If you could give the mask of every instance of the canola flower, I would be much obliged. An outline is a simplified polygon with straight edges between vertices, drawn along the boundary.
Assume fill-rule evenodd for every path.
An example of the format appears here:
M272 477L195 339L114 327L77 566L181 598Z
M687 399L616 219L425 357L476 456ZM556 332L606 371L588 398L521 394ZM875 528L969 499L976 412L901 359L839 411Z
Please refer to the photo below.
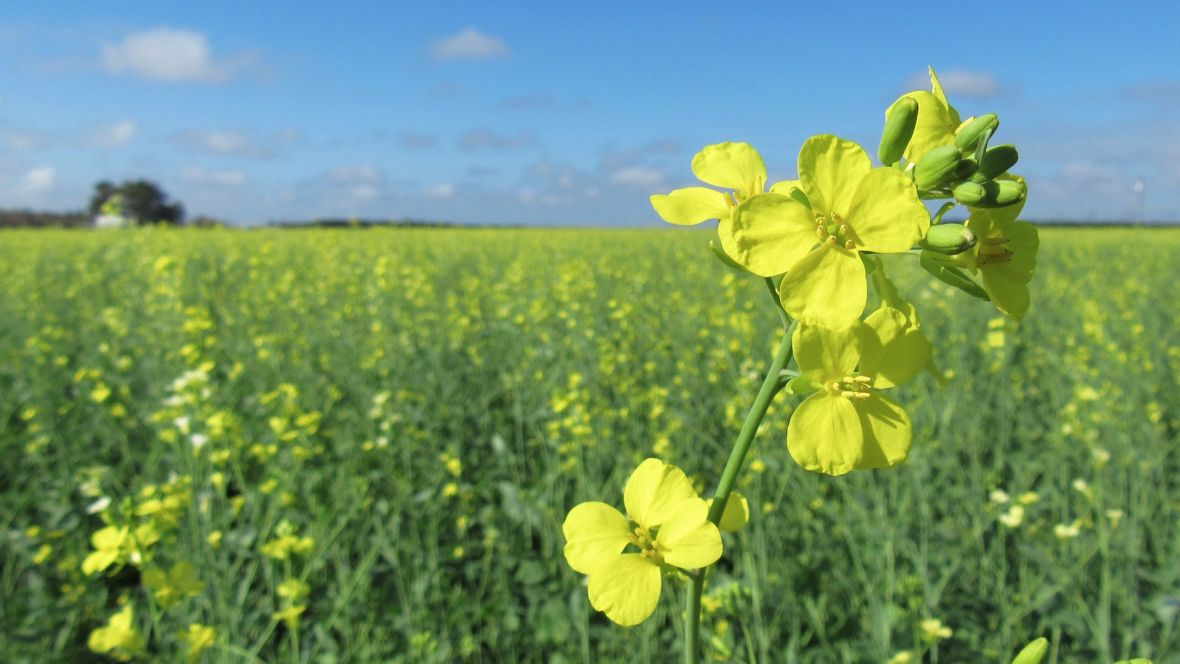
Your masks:
M96 653L108 655L120 661L128 661L140 655L144 651L145 643L143 637L134 623L134 614L132 604L127 604L118 612L111 616L107 624L92 631L88 638L87 644L90 650Z
M714 218L728 224L736 205L763 193L767 177L766 165L757 150L747 143L728 142L706 146L692 159L692 171L702 182L728 190L728 193L705 187L687 187L651 196L651 204L663 220L676 225L695 225ZM771 189L781 188L781 183Z
M1029 283L1033 275L1039 243L1038 231L1032 223L1016 221L1024 205L1022 201L1011 206L995 209L972 209L966 225L980 240L974 251L966 254L966 263L971 272L980 274L984 288L994 305L1002 312L1018 320L1024 317L1030 305Z
M719 528L708 520L708 506L698 495L681 469L650 457L640 464L627 480L624 491L625 515L610 505L600 502L582 502L569 512L562 527L566 542L563 554L572 569L589 576L588 593L591 605L616 623L625 626L637 625L650 617L658 604L664 575L675 571L704 568L716 562L723 552Z
M865 308L868 292L865 267L860 252L893 253L909 251L925 234L931 222L911 177L891 167L873 168L868 154L858 144L828 134L809 138L800 150L798 161L800 187L810 206L793 197L774 193L749 199L737 207L731 224L719 226L722 247L737 262L759 276L768 277L784 274L778 289L782 305L788 314L802 322L840 329L858 318Z
M876 310L864 322L838 330L802 324L795 332L794 344L801 375L791 387L798 394L810 393L791 418L788 429L788 450L802 468L832 475L841 475L856 469L888 468L906 460L911 445L912 427L909 417L901 406L884 396L879 391L907 382L925 365L930 353L929 343L900 310L886 306Z

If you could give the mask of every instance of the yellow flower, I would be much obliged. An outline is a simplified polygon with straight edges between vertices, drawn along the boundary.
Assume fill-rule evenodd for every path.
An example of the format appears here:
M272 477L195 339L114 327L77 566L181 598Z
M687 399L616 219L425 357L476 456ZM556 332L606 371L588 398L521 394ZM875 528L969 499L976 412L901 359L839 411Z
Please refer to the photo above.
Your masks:
M919 627L925 639L933 641L949 638L953 635L953 630L949 627L942 624L940 620L936 619L927 619L920 622Z
M95 629L89 635L87 644L89 649L95 653L106 654L120 661L128 661L142 652L144 645L142 636L133 624L133 607L129 604L112 616L106 626Z
M788 450L797 463L805 469L839 476L856 469L891 468L907 459L912 437L911 421L903 408L880 394L880 390L908 381L926 364L931 347L916 325L900 309L884 306L873 312L865 321L839 330L802 324L795 331L794 345L801 375L792 381L790 389L796 394L811 393L796 410L788 425Z
M962 255L971 273L981 273L984 289L998 310L1018 320L1022 319L1029 308L1030 298L1028 286L1034 272L1039 243L1038 229L1031 223L1016 221L1026 202L1022 201L1006 207L990 209L971 209L966 225L979 239L974 249ZM1020 176L1009 176L1022 182Z
M92 534L91 541L94 551L87 555L82 564L82 572L88 575L103 571L108 567L125 556L125 547L129 534L129 528L125 527L108 526Z
M290 630L299 627L301 615L306 611L306 605L287 606L283 609L272 614L272 619L278 622L283 622Z
M786 313L804 322L839 329L859 318L867 302L866 271L859 252L894 253L908 251L925 236L931 220L911 178L893 167L874 168L868 155L858 144L830 135L811 136L802 146L798 160L801 187L810 205L793 197L774 193L754 197L740 204L729 221L723 220L718 229L722 247L735 261L761 277L785 274L778 289Z
M763 192L767 175L763 160L755 148L746 143L728 142L706 146L692 160L692 170L699 179L709 184L731 191L731 194L704 187L689 187L674 190L667 194L658 194L651 196L651 203L662 219L675 225L695 225L711 219L726 220L731 216L736 205Z
M215 628L197 623L189 624L188 630L180 632L179 637L186 645L186 658L189 663L196 662L204 651L213 645L216 635Z
M925 153L934 148L954 143L956 132L962 125L958 111L950 105L932 66L929 70L932 91L916 91L908 93L902 98L910 98L916 101L918 105L917 125L904 153L905 158L912 163L917 162Z
M617 624L628 626L639 624L653 613L660 597L663 571L675 568L694 569L707 567L719 559L723 550L719 528L707 520L708 506L696 493L683 470L650 457L632 473L625 486L624 501L628 516L602 502L586 502L573 507L562 525L567 542L563 551L568 564L577 572L589 575L588 592L591 605Z
M197 578L195 567L187 561L181 561L172 566L167 573L158 568L149 568L143 572L143 585L152 592L154 598L164 609L168 609L184 598L200 595L204 589L204 583Z

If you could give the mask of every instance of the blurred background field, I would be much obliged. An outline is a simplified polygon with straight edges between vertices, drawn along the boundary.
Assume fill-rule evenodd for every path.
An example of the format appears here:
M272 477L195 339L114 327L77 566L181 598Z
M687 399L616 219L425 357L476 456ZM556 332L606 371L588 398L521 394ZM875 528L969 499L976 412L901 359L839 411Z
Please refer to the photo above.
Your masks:
M0 232L0 650L8 662L90 661L86 638L129 604L150 661L183 661L192 624L214 628L212 644L196 657L205 662L665 661L677 657L680 597L665 598L655 619L630 631L612 626L588 607L583 581L563 563L560 525L567 509L583 499L621 504L623 482L638 459L654 454L685 468L703 489L712 488L781 329L763 283L724 268L706 250L709 233L623 230L141 230ZM926 373L896 394L915 422L915 445L909 461L896 471L827 478L795 466L783 442L792 398L780 394L758 437L741 486L754 508L751 524L733 538L705 598L706 653L716 661L883 662L934 638L921 624L932 618L954 631L924 655L927 662L998 662L1037 635L1051 637L1054 662L1108 662L1131 654L1180 663L1177 618L1180 612L1179 333L1180 231L1169 229L1043 229L1031 312L1021 324L1001 318L991 306L932 282L907 255L885 262L921 313L946 385ZM93 534L110 525L129 533L105 570L84 574Z

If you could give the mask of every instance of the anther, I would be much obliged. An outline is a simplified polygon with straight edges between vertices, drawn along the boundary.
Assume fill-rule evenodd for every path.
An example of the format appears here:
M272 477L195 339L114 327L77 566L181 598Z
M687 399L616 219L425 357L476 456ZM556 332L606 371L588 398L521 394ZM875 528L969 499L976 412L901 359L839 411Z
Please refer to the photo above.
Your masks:
M825 229L820 225L817 229L817 233L818 237L822 240L828 237Z
M839 380L841 381L839 382L846 383L851 383L855 381L855 378L851 376L845 376Z
M829 235L827 238L827 243L830 245L835 246L839 243L838 242L835 236Z
M859 393L853 391L849 391L841 391L841 396L848 398L852 398L857 397Z
M840 233L845 234L847 234L849 230L849 226L845 224L840 224L839 229Z
M844 247L849 250L855 249L855 245L853 241L852 240L848 240L844 243Z
M858 383L864 384L868 384L872 382L874 378L867 376L856 376L853 380Z
M871 398L872 394L868 392L857 392L853 394L853 398L866 399Z

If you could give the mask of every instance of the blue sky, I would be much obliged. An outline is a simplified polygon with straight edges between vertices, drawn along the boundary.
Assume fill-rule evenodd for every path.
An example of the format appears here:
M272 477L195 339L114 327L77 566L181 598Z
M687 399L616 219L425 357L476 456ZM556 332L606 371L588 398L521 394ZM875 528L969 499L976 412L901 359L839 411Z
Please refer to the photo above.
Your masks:
M996 111L1003 122L995 141L1017 143L1031 191L1026 217L1089 220L1126 219L1139 215L1135 182L1142 181L1144 218L1180 220L1180 2L878 3L749 4L663 3L313 3L71 2L6 2L0 10L0 207L81 208L98 179L154 178L194 215L204 213L244 224L322 216L441 219L470 223L658 225L647 195L692 183L690 159L706 143L750 141L762 152L773 177L792 177L798 146L811 134L832 133L856 140L874 153L885 109L900 93L922 86L927 64L939 70L951 99L964 115Z

